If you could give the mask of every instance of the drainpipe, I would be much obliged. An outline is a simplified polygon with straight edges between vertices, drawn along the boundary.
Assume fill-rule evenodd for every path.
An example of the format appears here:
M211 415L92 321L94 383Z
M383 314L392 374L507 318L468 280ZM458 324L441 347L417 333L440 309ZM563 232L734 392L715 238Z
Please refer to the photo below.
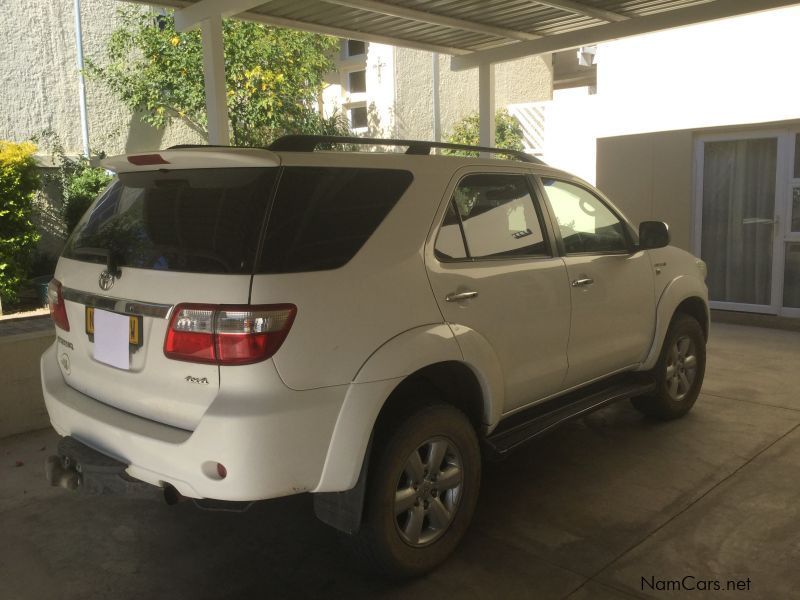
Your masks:
M440 102L440 78L439 53L432 53L432 89L433 93L432 98L433 110L432 108L433 120L433 139L436 143L441 141L441 125Z
M90 151L89 144L88 115L87 110L85 87L85 81L83 73L84 65L82 42L81 13L80 14L81 6L80 0L74 0L74 12L77 62L79 87L79 99L81 122L81 126L83 145L83 154L88 160Z

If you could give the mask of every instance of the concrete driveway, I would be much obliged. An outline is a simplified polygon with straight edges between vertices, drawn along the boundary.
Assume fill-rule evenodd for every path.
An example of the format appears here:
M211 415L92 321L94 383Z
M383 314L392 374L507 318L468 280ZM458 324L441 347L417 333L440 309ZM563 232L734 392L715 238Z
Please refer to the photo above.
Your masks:
M704 392L689 417L666 425L645 420L625 402L567 426L530 445L503 462L486 466L476 521L456 555L438 571L420 580L398 586L368 577L349 564L335 532L315 520L309 495L258 504L245 514L201 512L188 503L171 508L153 501L118 498L86 498L45 486L42 463L55 446L58 436L47 430L0 440L0 599L317 597L460 598L579 598L604 599L640 597L779 598L799 597L800 573L800 333L719 324L713 327ZM700 590L674 592L677 579ZM699 591L718 581L723 591ZM741 590L724 592L729 580Z

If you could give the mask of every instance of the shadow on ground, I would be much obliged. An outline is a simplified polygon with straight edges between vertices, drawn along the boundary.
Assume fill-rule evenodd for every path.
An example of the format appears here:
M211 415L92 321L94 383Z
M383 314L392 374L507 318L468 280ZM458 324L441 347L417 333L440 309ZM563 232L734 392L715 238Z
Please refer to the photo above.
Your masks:
M483 488L474 525L454 557L435 573L414 582L399 584L373 578L354 566L335 532L314 519L310 495L263 502L244 514L199 511L189 503L170 508L156 501L115 498L85 498L45 486L40 466L58 438L47 430L0 441L0 598L288 598L292 597L481 598L533 598L728 597L723 593L653 591L642 585L642 577L673 581L689 575L699 580L751 580L749 592L731 592L745 598L789 598L800 583L795 567L800 556L800 507L796 471L800 461L800 402L793 393L800 385L800 334L725 325L714 328L706 391L689 417L666 425L645 420L625 402L563 427L523 449L504 462L485 464Z

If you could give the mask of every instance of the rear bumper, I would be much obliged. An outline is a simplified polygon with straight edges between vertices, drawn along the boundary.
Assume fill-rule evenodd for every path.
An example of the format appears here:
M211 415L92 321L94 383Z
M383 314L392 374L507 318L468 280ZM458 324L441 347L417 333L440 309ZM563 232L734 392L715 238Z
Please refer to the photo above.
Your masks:
M71 436L86 445L127 465L126 473L134 478L159 487L170 484L185 497L243 501L272 498L313 490L319 483L332 435L348 386L339 386L303 391L290 390L281 382L271 362L260 364L270 371L266 376L272 384L264 387L264 393L256 398L244 385L240 389L235 382L212 403L194 431L186 431L139 417L104 404L68 386L57 364L57 349L55 343L43 354L40 364L44 400L53 426L61 436ZM221 463L227 468L227 477L219 480L215 463Z

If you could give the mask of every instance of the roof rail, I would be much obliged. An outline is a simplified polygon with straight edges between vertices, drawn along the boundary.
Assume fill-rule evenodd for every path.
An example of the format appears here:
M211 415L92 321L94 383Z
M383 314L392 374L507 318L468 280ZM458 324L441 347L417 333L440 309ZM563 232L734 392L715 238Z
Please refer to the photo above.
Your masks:
M429 155L432 148L491 153L509 155L521 161L540 164L546 164L539 159L522 151L509 149L417 140L391 139L339 136L317 135L288 135L276 139L267 148L273 151L313 152L319 144L385 145L390 146L407 146L406 154L413 155Z

